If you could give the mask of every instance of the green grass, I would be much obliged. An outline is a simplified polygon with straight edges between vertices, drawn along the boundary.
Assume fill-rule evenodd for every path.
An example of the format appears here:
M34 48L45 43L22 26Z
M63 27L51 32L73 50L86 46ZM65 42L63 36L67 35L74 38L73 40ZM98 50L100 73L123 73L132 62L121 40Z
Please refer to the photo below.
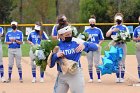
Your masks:
M26 43L21 45L22 52L22 56L26 57L29 56L30 46L30 45ZM3 44L3 56L6 57L8 56L8 46L5 44Z
M135 55L136 51L135 42L131 41L132 42L127 42L127 55ZM110 41L111 40L105 40L105 42L103 42L102 47L102 56L104 53L104 51L108 50L104 48L106 47L104 46L107 46Z
M130 55L135 55L136 50L135 46L135 42L131 42L133 41L127 43L127 54ZM26 57L29 56L30 45L26 43L21 46L22 50L22 56ZM3 56L6 57L7 57L8 53L8 49L6 44L3 44ZM108 46L107 45L110 41L109 40L105 40L105 42L103 42L102 47L102 55L103 55L105 50L108 50L104 48L106 47L104 46ZM84 54L84 53L83 52L83 54Z

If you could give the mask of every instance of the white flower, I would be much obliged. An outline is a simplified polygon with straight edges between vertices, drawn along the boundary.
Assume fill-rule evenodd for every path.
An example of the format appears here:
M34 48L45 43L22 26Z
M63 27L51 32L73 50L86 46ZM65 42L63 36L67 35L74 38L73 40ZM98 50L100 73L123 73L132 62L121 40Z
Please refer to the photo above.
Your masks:
M123 40L126 40L126 37L122 37Z
M121 38L122 38L126 37L125 33L121 32L123 33L120 33Z
M36 50L35 52L35 56L38 57L39 60L45 60L46 58L43 50Z
M129 36L129 34L126 30L125 35L128 36Z
M84 39L85 39L85 36L80 33L77 38Z
M118 40L118 35L111 35L111 38L114 40Z

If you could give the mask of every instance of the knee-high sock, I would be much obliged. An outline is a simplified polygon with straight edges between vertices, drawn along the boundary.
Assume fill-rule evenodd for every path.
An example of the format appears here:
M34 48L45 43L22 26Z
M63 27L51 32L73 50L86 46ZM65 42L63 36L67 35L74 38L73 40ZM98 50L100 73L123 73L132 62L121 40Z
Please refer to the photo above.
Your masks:
M91 69L89 69L89 73L90 79L93 79L93 70Z
M125 72L125 67L123 67L121 71L121 78L124 78Z
M36 68L32 68L32 75L35 79L36 77Z
M40 77L43 78L44 78L44 72L42 71L40 71Z
M140 79L140 67L138 67L138 76Z
M12 67L9 67L8 70L8 78L11 79L12 71Z
M96 67L96 71L98 78L99 80L101 75L100 73L100 70L97 68Z
M22 79L22 68L18 68L19 78Z
M3 65L0 65L0 72L2 78L4 75L4 69Z

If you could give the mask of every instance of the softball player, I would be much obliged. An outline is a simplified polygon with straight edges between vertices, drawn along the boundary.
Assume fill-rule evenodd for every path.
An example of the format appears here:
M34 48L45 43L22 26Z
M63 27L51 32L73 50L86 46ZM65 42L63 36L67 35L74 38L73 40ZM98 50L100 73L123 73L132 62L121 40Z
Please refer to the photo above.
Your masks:
M65 56L67 59L72 60L77 62L78 69L77 70L74 75L69 73L63 74L62 71L61 67L57 62L57 67L58 73L54 88L54 93L67 93L68 89L70 88L71 93L84 93L84 78L81 70L81 66L80 61L81 51L83 50L87 52L91 50L94 51L96 51L98 48L96 44L92 43L85 42L76 38L72 37L72 30L70 26L65 26L67 27L62 28L59 30L58 31L58 36L60 37L60 41L58 45L60 48L60 52L56 53L53 54L51 59L52 59L50 67L51 67L51 68L55 66L55 62L56 62L61 59L61 57Z
M20 49L22 42L23 44L23 35L22 31L17 30L18 23L14 21L12 22L11 23L12 31L7 32L6 34L5 41L8 46L8 55L9 61L8 68L9 66L8 70L8 74L9 72L8 77L9 75L8 80L9 83L11 80L12 70L14 63L14 57L16 61L16 65L18 69L19 77L19 81L22 83L23 82L22 75L21 59L22 55L21 48Z
M0 27L0 74L1 82L6 82L4 76L4 70L2 56L3 58L2 51L3 53L2 49L2 46L1 37L3 34L3 29L4 28Z
M139 23L139 27L138 25L134 30L133 36L133 40L137 42L135 43L139 43L140 41L140 15L138 19ZM138 64L138 68L136 69L138 69L138 73L139 81L140 83L140 49L136 48L136 56ZM139 47L140 47L140 46L136 46Z
M60 27L60 26L64 26L68 24L67 19L65 15L60 15L59 17L58 15L57 21L58 19L57 23L59 24L55 25L54 26L52 30L52 37L53 39L57 39L57 29L61 28Z
M101 48L99 50L95 51L91 51L87 53L88 67L90 79L88 82L91 83L93 82L93 56L94 58L94 63L96 68L96 72L98 77L98 82L101 82L100 76L101 74L100 75L100 71L98 67L98 66L100 62ZM104 41L104 37L101 29L97 27L95 27L95 25L96 21L95 16L89 19L90 28L86 29L85 32L87 32L89 34L89 38L88 42L92 42L100 45L100 47L103 41Z
M116 35L117 31L120 31L118 30L123 31L127 31L129 34L129 32L128 28L124 25L122 25L123 19L123 15L121 13L117 13L114 18L114 19L116 23L116 25L112 26L108 31L106 34L106 37L108 37L112 35ZM124 56L123 57L122 61L120 62L120 66L121 68L119 73L119 70L116 74L117 78L116 79L117 84L119 82L123 83L124 82L125 68L125 60L127 52L127 50L126 43L124 42L118 42L118 44L117 42L115 46L117 46L123 49Z
M38 44L40 45L42 39L43 40L47 40L48 38L48 37L44 31L41 31L41 23L37 22L34 28L36 30L34 30L28 35L27 42L32 46ZM31 62L32 72L33 80L32 78L32 83L35 83L36 81L36 66L34 62L34 55L32 49L30 49L29 56L30 54ZM40 82L42 82L43 84L44 80L44 72L41 72L40 70Z
M52 30L52 35L51 35L53 39L57 39L58 38L57 35L58 34L57 29L61 29L60 28L68 25L67 19L65 15L62 15L58 16L58 17L57 21L58 19L57 23L59 24L55 25L54 26ZM75 36L76 37L78 33L77 29L75 28L77 27L72 26L73 31L72 32L73 36Z

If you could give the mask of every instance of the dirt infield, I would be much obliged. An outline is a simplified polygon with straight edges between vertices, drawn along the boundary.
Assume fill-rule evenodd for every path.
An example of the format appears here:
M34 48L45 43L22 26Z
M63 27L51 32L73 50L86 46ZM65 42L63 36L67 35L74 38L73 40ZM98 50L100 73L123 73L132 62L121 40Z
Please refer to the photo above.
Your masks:
M131 55L128 55L126 61L126 68L125 83L115 83L115 74L109 75L105 75L101 77L102 81L102 83L97 83L97 77L95 73L94 74L94 83L87 83L87 82L89 78L88 73L87 62L86 57L83 56L81 59L81 60L83 71L85 78L85 93L140 93L140 87L128 86L130 84L134 82L136 83L138 81L137 78L137 64L135 56ZM24 57L22 58L23 76L24 81L23 83L19 83L18 78L18 74L16 66L16 64L14 65L12 77L12 82L10 83L0 83L0 93L53 93L53 88L55 80L57 73L56 68L53 68L51 69L47 67L47 69L45 73L45 83L40 83L39 80L39 71L37 71L37 83L31 83L32 78L31 73L30 60L28 57ZM3 58L5 70L5 78L7 78L8 66L7 68L8 62L8 58Z

